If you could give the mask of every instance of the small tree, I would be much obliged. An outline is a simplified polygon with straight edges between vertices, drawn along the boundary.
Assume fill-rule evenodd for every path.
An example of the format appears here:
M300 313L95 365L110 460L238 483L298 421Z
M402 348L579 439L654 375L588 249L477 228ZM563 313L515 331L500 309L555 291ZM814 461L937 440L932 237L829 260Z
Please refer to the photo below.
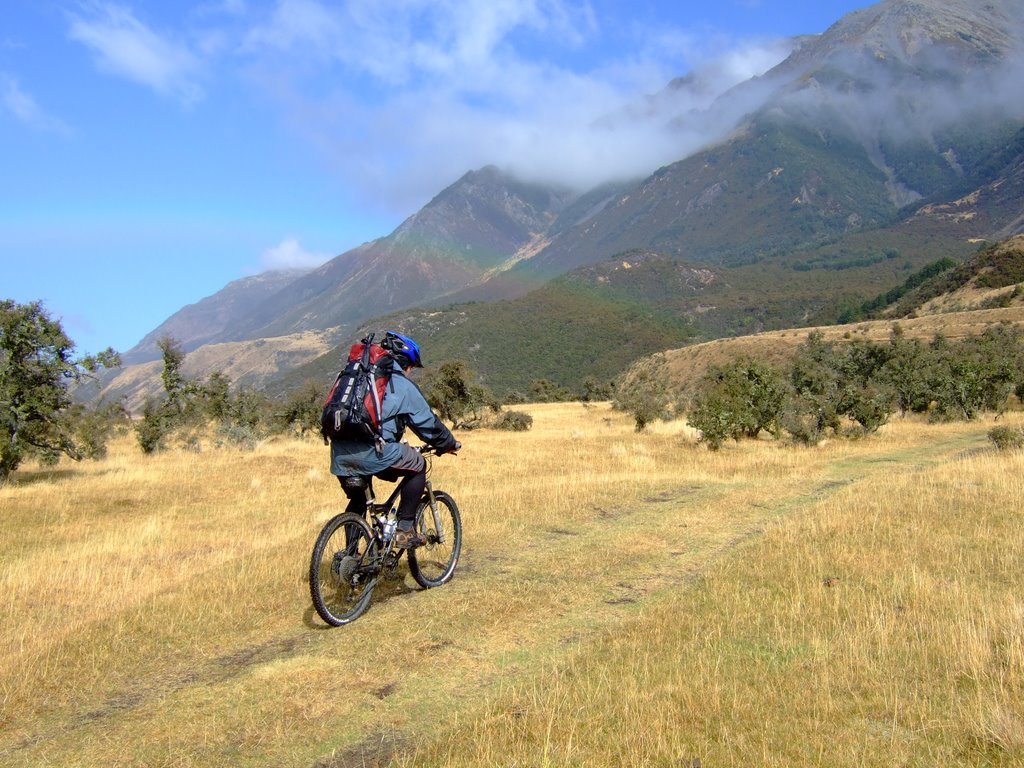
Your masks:
M229 417L230 398L230 378L220 371L214 371L208 377L205 383L196 387L202 402L202 412L207 418L220 423Z
M250 386L241 386L228 406L228 414L230 422L236 425L256 432L264 418L269 406L267 397Z
M156 343L162 354L163 366L161 377L167 401L167 407L173 418L182 416L185 409L186 392L185 379L180 371L186 355L181 346L180 341L169 336L164 336Z
M88 407L81 404L73 405L69 412L75 425L76 440L80 447L82 456L87 459L99 459L106 456L108 440L115 431L130 425L130 415L121 399L115 402Z
M165 421L165 415L162 403L152 398L147 398L144 404L141 418L135 425L136 438L144 454L150 454L162 449L169 429Z
M453 428L466 427L479 420L484 409L489 408L494 411L500 411L500 405L489 389L481 384L473 382L474 376L464 361L453 361L444 363L434 372L428 374L424 387L424 393L431 406L435 408L442 419L451 422Z
M823 334L816 331L811 333L798 350L790 371L790 380L795 396L786 414L787 428L801 424L801 431L807 430L811 434L821 436L828 430L838 433L842 428L839 407L840 389L839 367L834 346L825 340Z
M629 370L616 384L613 406L634 416L636 432L641 432L649 424L656 420L666 420L673 417L672 405L673 397L668 383L669 377L666 359L663 354L658 354Z
M777 433L779 419L787 392L783 379L776 371L756 361L742 358L721 367L713 367L700 382L689 411L688 424L701 432L700 440L716 451L726 439L756 438L762 431Z
M4 299L0 304L0 422L2 429L0 448L0 482L5 481L26 456L35 455L46 461L56 461L62 454L77 460L83 455L69 411L72 402L68 389L69 382L78 381L102 367L120 366L120 357L110 347L99 355L73 358L74 344L65 334L59 321L53 320L39 302L20 304Z
M897 323L892 329L885 360L877 374L879 381L886 386L892 394L894 406L905 416L908 412L923 413L927 411L933 399L927 376L928 362L927 350L918 339L907 339L902 328Z
M583 380L581 398L583 402L592 402L610 400L614 395L614 384L610 382L606 382L602 383L591 377L588 377Z
M320 428L320 420L326 393L320 383L308 378L299 389L291 393L281 405L276 418L279 425L284 429L297 429L301 436L309 432L319 433Z
M530 401L541 403L554 402L563 402L571 399L571 393L567 388L547 379L542 378L533 380L530 385Z
M187 379L181 371L186 355L179 341L169 336L164 336L156 343L162 354L163 366L161 376L164 392L162 399L149 399L145 404L141 421L135 425L137 439L144 453L151 453L164 447L168 436L188 425L201 425L215 410L223 414L221 418L226 418L228 378L219 373L212 373L206 385ZM198 439L193 435L190 439L194 444Z
M966 339L959 343L953 343L941 336L937 336L930 345L929 383L934 397L934 407L929 415L933 421L974 420L987 405L991 406L995 401L994 389L1001 376L993 370L988 351L974 339ZM1009 382L1006 382L1005 396L1009 394Z

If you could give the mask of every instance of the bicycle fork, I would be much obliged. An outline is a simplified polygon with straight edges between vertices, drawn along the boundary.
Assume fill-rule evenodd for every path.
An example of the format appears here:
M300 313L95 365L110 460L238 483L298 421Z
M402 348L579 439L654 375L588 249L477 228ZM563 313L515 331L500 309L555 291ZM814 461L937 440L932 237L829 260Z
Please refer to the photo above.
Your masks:
M445 532L443 527L441 515L439 513L433 491L432 484L428 479L426 486L426 494L429 508L433 518L434 524L434 529L436 533L436 539L439 544L445 542Z

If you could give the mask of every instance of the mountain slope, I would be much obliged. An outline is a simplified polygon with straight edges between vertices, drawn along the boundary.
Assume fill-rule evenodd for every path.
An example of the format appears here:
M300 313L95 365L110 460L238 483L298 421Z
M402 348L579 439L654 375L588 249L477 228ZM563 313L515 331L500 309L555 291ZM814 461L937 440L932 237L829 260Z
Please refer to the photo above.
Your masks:
M161 358L156 344L163 336L170 336L181 342L184 350L190 351L220 338L234 333L234 329L246 323L254 308L261 306L277 293L303 275L305 271L296 270L270 271L233 281L216 293L178 311L148 334L134 347L123 355L124 364L141 363Z
M347 251L314 270L299 272L270 272L231 283L216 294L181 310L148 335L124 356L129 363L158 358L155 342L163 335L174 336L187 351L208 343L283 336L310 330L322 331L427 300L479 281L518 255L530 255L545 242L545 234L558 215L577 196L567 190L522 183L491 166L465 174L389 235Z
M533 381L544 379L577 392L585 378L607 383L638 357L691 341L695 333L687 318L654 312L643 301L613 290L600 281L565 276L514 300L463 304L434 309L414 309L376 319L372 325L353 332L354 339L371 330L393 328L412 335L421 345L427 367L449 360L465 360L482 381L500 395L527 394ZM275 395L299 387L307 378L329 385L348 346L342 343L331 352L268 383L267 391ZM675 265L672 269L680 283L689 282L695 292L714 278L703 271ZM630 257L639 264L642 254Z
M478 281L510 259L536 249L548 227L573 196L567 191L521 183L492 167L466 174L406 221L390 235L342 255L296 281L275 297L273 317L265 312L234 332L240 339L282 335L358 322L369 317L421 303Z
M585 225L560 235L550 246L517 270L522 281L553 275L635 248L726 266L758 260L854 232L874 229L897 221L913 202L953 197L989 181L989 166L1024 123L1017 85L1024 72L1024 4L1007 0L988 3L889 0L845 17L825 33L809 39L758 83L746 83L720 98L723 103L747 98L746 91L772 83L775 92L725 141L656 172L635 189L621 196ZM993 222L995 229L1011 226L1012 215Z

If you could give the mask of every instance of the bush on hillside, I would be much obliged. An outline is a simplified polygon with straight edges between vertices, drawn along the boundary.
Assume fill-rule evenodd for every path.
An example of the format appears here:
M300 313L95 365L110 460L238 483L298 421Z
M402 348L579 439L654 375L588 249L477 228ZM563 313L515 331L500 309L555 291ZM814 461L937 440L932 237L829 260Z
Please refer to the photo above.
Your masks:
M1024 400L1024 334L1012 326L1003 324L990 327L982 334L953 341L938 336L928 345L907 338L897 324L887 345L861 339L844 343L827 342L820 332L812 332L796 352L785 379L771 375L764 366L745 358L708 371L688 409L688 423L700 432L699 440L715 450L726 440L757 436L763 430L776 435L783 430L797 443L813 445L830 435L870 434L888 422L893 411L927 413L930 421L972 420L982 412L1004 412L1012 392Z

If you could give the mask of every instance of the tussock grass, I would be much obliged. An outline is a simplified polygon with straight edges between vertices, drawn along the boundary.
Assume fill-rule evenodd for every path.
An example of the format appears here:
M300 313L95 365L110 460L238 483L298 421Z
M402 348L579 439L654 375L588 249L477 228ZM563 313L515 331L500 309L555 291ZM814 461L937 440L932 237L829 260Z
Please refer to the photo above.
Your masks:
M529 405L535 427L524 434L481 430L462 434L463 454L435 460L434 482L457 499L467 528L464 555L454 580L443 588L421 592L407 576L379 587L369 612L351 627L327 630L311 612L305 575L313 537L344 500L326 469L326 448L314 442L271 441L251 451L172 452L143 458L127 439L101 461L51 470L28 467L0 492L4 547L0 554L0 763L14 765L375 765L680 765L699 757L705 765L1024 764L1024 604L1022 598L1021 453L992 449L983 423L934 426L899 421L869 439L797 449L769 441L728 444L716 453L705 451L682 424L661 424L638 436L629 418L600 405Z

